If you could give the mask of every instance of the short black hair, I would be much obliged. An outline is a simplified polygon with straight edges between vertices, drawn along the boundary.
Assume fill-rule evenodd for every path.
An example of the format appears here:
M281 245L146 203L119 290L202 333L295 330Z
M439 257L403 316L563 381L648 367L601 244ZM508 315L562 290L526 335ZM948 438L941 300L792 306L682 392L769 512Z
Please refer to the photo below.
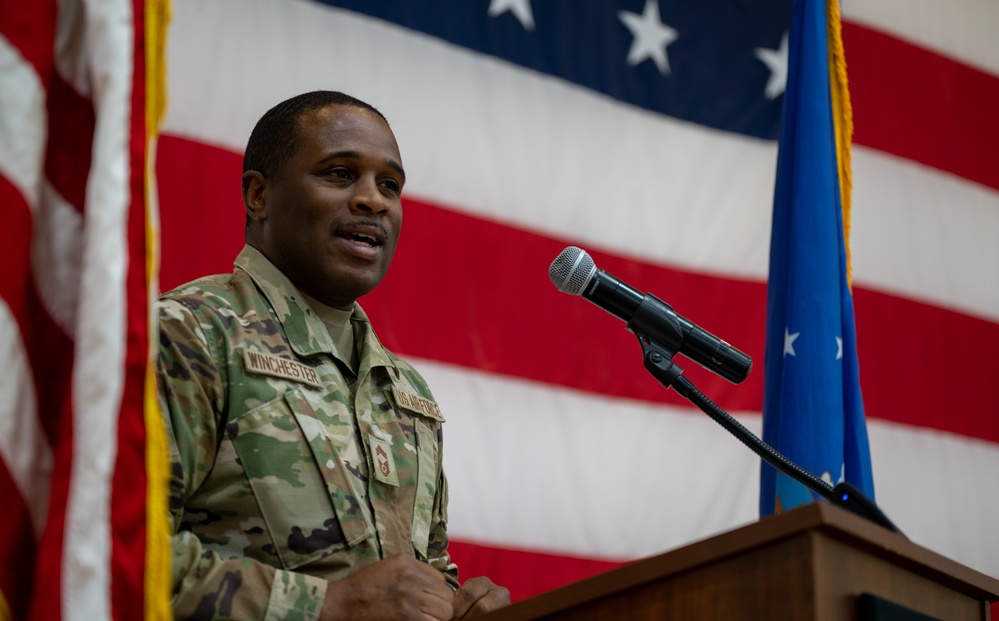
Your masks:
M292 156L298 147L298 121L304 114L333 105L352 106L373 112L387 122L383 114L368 103L338 91L318 90L301 94L281 102L270 109L259 119L249 137L243 160L243 173L252 170L259 172L266 178L271 178L279 173L286 160Z

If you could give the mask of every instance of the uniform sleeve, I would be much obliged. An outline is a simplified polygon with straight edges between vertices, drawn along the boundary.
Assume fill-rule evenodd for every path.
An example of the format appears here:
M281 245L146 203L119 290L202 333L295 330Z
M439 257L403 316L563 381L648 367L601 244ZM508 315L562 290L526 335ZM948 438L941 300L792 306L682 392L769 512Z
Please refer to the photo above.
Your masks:
M326 580L296 572L284 571L249 558L224 559L214 552L206 550L196 536L182 527L186 499L202 482L211 470L217 452L217 430L221 413L225 411L225 380L216 361L221 359L206 335L206 327L188 307L176 300L162 300L158 303L159 319L159 337L158 382L160 403L166 422L171 464L169 509L172 531L172 554L173 606L176 619L224 619L312 621L319 618L327 586Z

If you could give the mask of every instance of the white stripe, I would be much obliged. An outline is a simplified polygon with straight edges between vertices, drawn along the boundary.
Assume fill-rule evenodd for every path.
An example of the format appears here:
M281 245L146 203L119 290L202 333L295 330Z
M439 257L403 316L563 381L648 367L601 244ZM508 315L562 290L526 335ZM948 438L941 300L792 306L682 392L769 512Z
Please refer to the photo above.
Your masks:
M3 112L0 116L0 174L8 179L19 191L32 209L36 208L40 193L47 120L44 90L33 67L26 61L4 36L0 34L0 108Z
M759 461L733 437L705 416L673 406L610 398L451 367L434 361L413 361L429 383L445 415L445 466L450 488L449 536L569 555L625 560L662 551L758 519ZM760 416L737 417L755 433L760 432Z
M999 477L999 444L991 443L947 433L871 420L869 430L878 504L899 528L914 542L992 576L999 576Z
M55 39L55 62L59 75L82 96L89 98L91 93L88 59L86 47L87 43L85 3L80 0L59 0Z
M917 299L995 321L999 320L999 244L995 241L999 230L999 192L965 181L961 178L869 149L855 148L853 165L855 185L851 245L855 284Z
M43 187L43 199L36 212L31 249L33 274L39 295L52 318L70 338L75 335L76 307L79 298L80 272L84 241L83 220L79 212L64 199L47 181Z
M999 30L999 3L992 0L896 0L842 0L842 15L844 20L879 30L971 65L999 76L999 39L996 35Z
M40 536L46 518L53 463L52 451L45 434L39 423L39 415L34 390L34 380L27 355L17 322L6 303L0 298L0 360L3 364L0 374L0 457L10 474L31 514L32 523L36 537Z
M73 385L75 415L72 477L68 504L63 566L63 618L111 619L109 563L111 554L110 523L111 480L117 452L118 415L121 402L125 351L125 280L127 265L126 228L130 198L130 101L133 64L132 50L133 38L131 4L128 0L86 2L88 64L91 68L96 119L93 158L88 181L84 217L86 222Z
M425 360L412 360L431 386L445 416L445 466L450 488L449 533L452 538L587 557L625 560L647 556L758 520L759 458L699 410L609 398L461 369ZM999 483L993 475L999 471L999 445L881 421L869 422L876 490L880 507L912 541L985 573L999 576ZM760 415L741 413L736 417L754 433L760 434ZM954 524L954 513L959 506L962 523Z
M766 279L776 144L723 133L618 104L579 87L512 66L417 33L311 3L227 2L175 4L169 63L185 70L170 72L171 105L164 131L240 151L264 106L313 88L339 88L374 103L386 113L399 139L408 173L407 194L573 241L578 244L684 268L762 281ZM991 239L999 228L999 192L906 161L858 147L855 151L854 235L855 277L859 284L999 320L999 246ZM922 242L917 262L909 252L893 252L900 228ZM365 62L332 62L319 74L301 58L365 58ZM265 65L282 68L262 84L253 73ZM977 280L953 276L973 273L983 274ZM916 273L915 265L933 266Z

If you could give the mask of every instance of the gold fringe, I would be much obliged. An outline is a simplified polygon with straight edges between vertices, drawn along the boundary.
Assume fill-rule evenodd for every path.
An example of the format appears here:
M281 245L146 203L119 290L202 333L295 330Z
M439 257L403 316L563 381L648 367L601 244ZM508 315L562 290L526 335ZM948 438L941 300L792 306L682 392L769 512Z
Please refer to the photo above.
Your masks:
M852 179L851 148L853 129L852 107L849 93L845 55L842 36L839 0L827 0L828 41L831 95L836 145L846 261L847 277L848 284L852 287L852 269L850 243L852 192Z
M158 134L158 127L165 111L167 98L166 85L166 47L167 33L172 11L170 0L145 0L146 26L145 30L146 74L146 108L147 136L154 136Z
M169 461L164 421L159 405L155 375L156 363L157 321L151 307L158 291L159 235L155 166L155 158L158 130L166 105L166 41L171 12L170 0L145 0L146 134L145 154L146 232L146 278L149 307L149 330L147 363L144 384L144 418L146 433L147 514L144 612L146 621L170 621L173 617L170 601L171 585L170 531L168 521Z

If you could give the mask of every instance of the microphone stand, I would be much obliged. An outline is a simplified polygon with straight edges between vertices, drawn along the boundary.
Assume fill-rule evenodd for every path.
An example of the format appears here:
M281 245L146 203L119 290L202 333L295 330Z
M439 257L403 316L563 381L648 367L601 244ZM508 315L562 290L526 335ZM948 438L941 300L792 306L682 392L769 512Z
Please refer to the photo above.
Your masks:
M667 390L672 386L679 394L690 401L774 468L798 482L827 500L898 534L903 534L878 507L875 503L854 486L845 481L833 486L799 466L748 430L744 426L715 404L682 375L683 370L671 359L677 352L664 347L644 336L636 333L643 352L644 366Z

